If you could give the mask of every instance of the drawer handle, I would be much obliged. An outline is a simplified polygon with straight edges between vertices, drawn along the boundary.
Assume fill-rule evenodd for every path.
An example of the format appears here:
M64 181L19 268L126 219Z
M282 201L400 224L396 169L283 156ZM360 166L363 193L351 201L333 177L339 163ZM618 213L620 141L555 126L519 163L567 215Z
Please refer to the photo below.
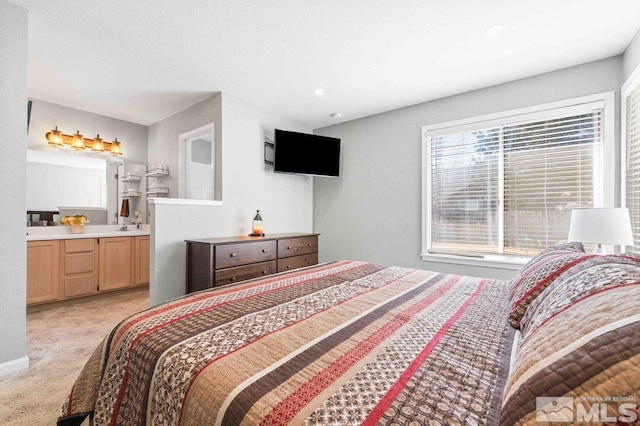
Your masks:
M267 273L266 269L265 271L264 269L262 272L263 275L266 275Z
M268 251L266 249L262 249L262 252L265 253Z
M312 244L310 243L309 242L308 247L312 247Z
M287 246L287 250L290 250L292 248L289 246Z
M232 253L231 252L230 257L236 257L236 253Z
M231 277L230 281L233 282L237 281L236 280L236 277Z
M289 265L286 266L287 269L291 269L291 266Z

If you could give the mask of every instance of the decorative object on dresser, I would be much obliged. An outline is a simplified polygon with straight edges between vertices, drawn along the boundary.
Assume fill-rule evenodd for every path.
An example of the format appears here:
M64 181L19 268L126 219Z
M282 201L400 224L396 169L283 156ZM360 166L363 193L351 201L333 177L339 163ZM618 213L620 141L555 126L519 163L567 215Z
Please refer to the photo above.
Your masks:
M318 260L318 234L309 234L289 233L255 237L249 236L243 236L190 240L186 240L187 262L186 292L190 293L201 290L242 281L258 277L317 264Z
M257 210L252 222L252 230L251 234L248 235L252 236L263 236L265 235L263 231L263 220L259 210Z

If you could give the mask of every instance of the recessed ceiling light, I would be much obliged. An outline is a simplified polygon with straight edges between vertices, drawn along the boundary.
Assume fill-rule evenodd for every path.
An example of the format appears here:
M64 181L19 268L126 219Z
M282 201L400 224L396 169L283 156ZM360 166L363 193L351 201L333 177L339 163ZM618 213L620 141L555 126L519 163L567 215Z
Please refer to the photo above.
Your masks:
M321 96L324 95L324 90L320 88L316 88L318 89L315 89L313 93L317 96Z
M342 118L342 114L337 112L336 113L332 113L330 116L333 118L339 119L337 118Z
M485 34L489 36L493 36L498 34L502 32L504 29L504 25L500 24L496 24L489 27L485 29Z

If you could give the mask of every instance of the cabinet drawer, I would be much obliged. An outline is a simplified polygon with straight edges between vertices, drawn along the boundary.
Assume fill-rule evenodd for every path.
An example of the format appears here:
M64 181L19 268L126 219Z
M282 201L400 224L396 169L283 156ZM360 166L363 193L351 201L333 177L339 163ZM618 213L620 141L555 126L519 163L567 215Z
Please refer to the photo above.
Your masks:
M81 239L65 240L65 253L73 253L94 251L94 239L90 238L85 239Z
M64 260L65 261L64 270L65 275L68 275L81 273L94 272L95 268L95 256L93 252L87 253L69 254L65 255Z
M278 240L278 258L288 257L317 252L318 250L318 236L310 236L306 237L294 238Z
M281 272L295 269L308 266L314 265L318 263L318 254L316 253L304 254L306 255L288 257L282 259L278 259L277 272Z
M86 275L80 275L72 277L68 277L64 279L64 297L68 297L79 296L93 293L96 291L95 274L88 274Z
M276 259L276 241L259 241L257 242L251 242L216 246L215 251L215 269L219 269L267 261Z
M215 273L216 286L224 285L262 276L272 274L276 272L276 260L264 262L218 270Z

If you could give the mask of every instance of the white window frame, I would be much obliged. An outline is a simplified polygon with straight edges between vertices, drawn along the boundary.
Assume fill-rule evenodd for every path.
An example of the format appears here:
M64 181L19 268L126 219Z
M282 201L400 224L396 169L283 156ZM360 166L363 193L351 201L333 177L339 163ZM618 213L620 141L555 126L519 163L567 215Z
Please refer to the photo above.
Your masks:
M577 107L586 104L601 102L603 106L602 124L603 140L603 162L601 171L603 179L602 207L614 207L615 195L615 93L612 91L529 107L431 125L422 126L422 247L421 258L425 261L448 264L472 266L491 267L498 269L517 270L531 258L529 257L490 254L475 256L433 253L429 253L431 240L430 236L431 200L430 175L431 153L429 149L429 137L436 134L456 133L503 125L513 122L527 121L548 118L557 116L559 109Z
M621 164L620 182L621 194L621 207L627 207L626 190L627 151L628 140L627 139L627 98L640 84L640 65L638 65L623 85L621 89L621 149ZM626 246L620 246L621 253L625 253Z

